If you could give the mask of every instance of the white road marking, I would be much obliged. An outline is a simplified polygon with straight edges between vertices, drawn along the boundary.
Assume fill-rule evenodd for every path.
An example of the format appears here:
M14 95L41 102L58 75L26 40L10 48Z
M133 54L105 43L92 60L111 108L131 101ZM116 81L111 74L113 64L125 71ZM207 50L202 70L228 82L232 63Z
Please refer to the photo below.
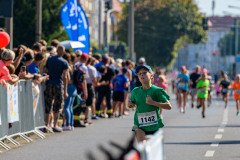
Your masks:
M215 152L216 151L209 150L205 153L205 157L213 157L213 156Z
M223 128L219 128L218 131L219 132L224 132L224 129Z
M213 142L211 145L211 147L218 147L219 146L219 142Z
M215 137L215 139L222 139L222 134L216 134Z
M227 123L228 122L224 121L221 123L226 125Z

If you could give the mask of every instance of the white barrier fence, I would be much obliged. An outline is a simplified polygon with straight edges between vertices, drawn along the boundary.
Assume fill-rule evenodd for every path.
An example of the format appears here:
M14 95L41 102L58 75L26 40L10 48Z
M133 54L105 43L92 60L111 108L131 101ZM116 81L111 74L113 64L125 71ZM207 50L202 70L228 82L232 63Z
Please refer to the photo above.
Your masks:
M146 143L141 143L137 144L136 149L131 151L125 156L124 160L164 160L164 156L163 139L163 132L164 131L160 130L154 134L151 138L146 141Z
M8 85L6 89L0 86L0 145L7 150L11 148L3 141L6 140L10 141L13 145L19 145L19 142L18 142L12 138L16 136L19 136L29 143L33 140L26 134L32 133L37 134L41 139L45 138L45 134L38 129L45 128L45 110L44 112L45 107L43 91L43 84L37 86L33 85L32 80L24 81L20 80L16 86ZM11 128L8 124L12 124Z

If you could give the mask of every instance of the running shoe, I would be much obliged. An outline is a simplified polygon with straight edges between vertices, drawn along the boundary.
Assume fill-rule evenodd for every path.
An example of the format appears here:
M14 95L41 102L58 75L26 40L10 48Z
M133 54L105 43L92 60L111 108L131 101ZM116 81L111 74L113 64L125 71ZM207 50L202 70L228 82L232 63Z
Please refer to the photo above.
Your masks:
M93 120L98 120L99 118L99 117L95 115L93 116L92 117Z
M181 107L180 112L183 113L184 113L184 109L185 108Z
M236 116L239 116L239 112L238 113L237 111Z
M202 114L202 118L205 118L205 115L203 111Z
M197 109L201 108L201 105L197 105Z
M194 104L192 104L192 108L194 108Z

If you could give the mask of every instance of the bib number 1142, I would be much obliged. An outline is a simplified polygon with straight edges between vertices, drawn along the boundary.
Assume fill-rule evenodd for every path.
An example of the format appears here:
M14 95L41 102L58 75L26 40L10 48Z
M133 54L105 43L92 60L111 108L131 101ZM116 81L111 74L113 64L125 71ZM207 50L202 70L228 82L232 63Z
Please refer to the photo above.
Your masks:
M153 125L158 123L156 111L151 111L153 112L139 113L138 112L138 117L139 127L148 126Z

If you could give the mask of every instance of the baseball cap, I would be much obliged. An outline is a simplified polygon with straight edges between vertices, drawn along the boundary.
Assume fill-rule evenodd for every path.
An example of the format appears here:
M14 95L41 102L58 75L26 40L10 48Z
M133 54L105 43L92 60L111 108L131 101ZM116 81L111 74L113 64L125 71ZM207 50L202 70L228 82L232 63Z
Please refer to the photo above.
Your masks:
M152 73L152 70L150 66L146 65L139 65L136 69L136 73L138 73L140 69L144 68L148 70L148 71Z
M80 58L80 59L84 59L83 58L85 59L89 59L87 58L89 57L87 53L83 53Z

